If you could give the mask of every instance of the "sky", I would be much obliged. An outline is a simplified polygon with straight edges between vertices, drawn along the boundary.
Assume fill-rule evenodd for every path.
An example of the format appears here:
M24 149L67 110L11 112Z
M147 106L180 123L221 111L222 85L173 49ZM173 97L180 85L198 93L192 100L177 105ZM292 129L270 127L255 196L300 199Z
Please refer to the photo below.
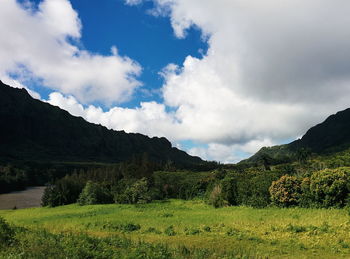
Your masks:
M91 122L103 125L111 129L142 133L151 136L165 136L176 146L203 159L231 163L246 158L264 146L287 143L303 135L308 128L323 121L329 115L349 107L350 89L350 2L346 0L329 1L325 0L190 0L34 0L0 0L0 80L14 87L25 87L33 97L60 107Z

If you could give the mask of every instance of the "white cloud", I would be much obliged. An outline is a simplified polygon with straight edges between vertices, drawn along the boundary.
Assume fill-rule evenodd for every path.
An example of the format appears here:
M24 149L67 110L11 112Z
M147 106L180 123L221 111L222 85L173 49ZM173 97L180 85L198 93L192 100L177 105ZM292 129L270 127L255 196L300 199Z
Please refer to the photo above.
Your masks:
M166 108L165 105L154 102L145 102L141 103L140 107L133 109L117 107L114 107L105 112L99 107L91 105L85 107L78 102L73 96L63 96L61 93L55 92L49 95L48 103L55 105L70 112L72 115L84 117L87 121L103 125L111 129L120 130L124 130L127 132L137 132L152 136L165 136L174 141L176 141L182 129L176 120L174 114L166 112Z
M126 2L125 0L126 4L131 5L137 5L141 3L142 3L143 0L126 0Z
M154 13L168 15L176 36L181 38L186 36L186 30L192 26L197 26L208 40L209 49L206 55L201 59L188 56L180 68L170 64L162 74L165 80L163 91L165 104L174 107L176 111L175 116L189 139L209 143L207 150L195 148L193 152L205 152L204 156L215 157L213 150L222 150L218 153L235 153L233 149L238 150L253 143L268 139L275 143L301 135L311 126L322 121L327 116L349 106L350 92L350 33L348 29L350 25L350 2L343 0L336 3L325 0L283 0L250 1L242 0L190 0L154 0L156 5ZM259 145L252 145L248 152L254 152Z
M28 3L22 6L14 0L2 0L0 11L0 56L0 74L14 73L25 79L40 79L46 87L68 94L73 94L81 102L86 103L94 101L104 101L107 105L117 102L121 102L129 99L135 88L142 84L135 79L141 72L141 68L134 60L118 55L116 48L112 47L111 56L105 56L94 54L78 47L81 34L81 23L77 13L72 7L68 0L45 0L40 3L37 10Z
M206 160L213 160L225 163L234 163L238 162L243 159L246 158L247 154L251 154L255 152L261 148L265 146L271 146L275 144L268 139L264 139L262 140L256 140L250 141L244 144L225 145L225 144L210 143L207 147L195 147L188 149L188 153L194 156L198 156Z

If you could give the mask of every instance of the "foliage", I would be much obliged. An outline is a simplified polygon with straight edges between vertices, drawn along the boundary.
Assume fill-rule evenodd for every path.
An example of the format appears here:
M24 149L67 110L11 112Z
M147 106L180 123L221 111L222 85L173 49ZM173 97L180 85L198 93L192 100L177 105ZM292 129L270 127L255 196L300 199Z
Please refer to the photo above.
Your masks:
M314 199L310 189L310 178L308 177L304 177L306 178L303 178L300 185L302 195L301 193L301 195L299 199L299 206L302 207L307 208L314 207L315 205Z
M175 236L176 234L175 229L174 231L174 226L172 225L170 226L168 226L164 231L164 233L168 236Z
M16 190L22 190L27 186L28 182L28 176L23 169L17 168L13 166L9 165L5 166L0 166L0 193L4 193Z
M328 169L316 172L313 173L310 179L310 192L313 197L315 202L320 206L325 207L342 207L346 205L347 198L349 197L350 187L350 168L346 167L335 169Z
M307 162L308 157L310 157L311 153L312 152L308 149L303 147L301 148L299 148L296 152L295 156L296 156L297 161L302 164Z
M198 172L182 171L166 172L162 171L158 171L153 173L152 182L156 190L157 188L159 195L160 193L160 198L169 198L192 199L196 197L203 197L206 191L208 186L211 182L213 175L209 172Z
M114 199L116 203L142 204L147 203L151 201L151 197L149 193L149 191L148 182L146 178L142 178L142 179L136 181L130 186L126 187L126 189L121 193L116 193Z
M270 204L270 197L269 188L273 181L277 180L281 175L281 171L261 171L254 169L250 169L252 170L247 170L243 173L236 173L236 177L235 175L237 189L236 190L236 204L245 205L255 207L265 207Z
M110 192L100 184L92 182L93 181L88 181L85 186L80 195L77 201L79 205L83 205L104 204L111 203L113 202L113 198Z
M44 192L42 199L42 206L48 206L53 207L73 203L75 203L84 187L85 183L77 174L70 176L66 176L58 181L53 185L48 185Z
M301 195L301 180L298 178L294 176L285 175L276 181L273 181L272 184L269 189L271 197L272 202L277 205L283 207L287 207L295 205L298 205Z
M9 245L13 239L14 237L14 230L1 216L0 218L0 247L3 245Z
M215 207L216 208L222 207L228 205L228 204L227 200L224 199L223 190L222 192L222 187L220 184L216 184L218 185L215 185L211 192L208 200L208 204L209 204Z

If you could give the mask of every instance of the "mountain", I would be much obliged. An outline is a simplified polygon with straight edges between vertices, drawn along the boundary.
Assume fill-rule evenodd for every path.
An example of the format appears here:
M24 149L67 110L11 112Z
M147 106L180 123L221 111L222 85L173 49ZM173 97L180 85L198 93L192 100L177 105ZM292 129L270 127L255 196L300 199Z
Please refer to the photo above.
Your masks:
M340 111L335 114L330 116L323 122L309 129L303 137L288 144L270 147L264 147L251 157L248 159L242 161L242 163L257 162L260 160L272 160L268 162L277 163L284 162L290 160L295 159L302 150L316 154L329 154L342 151L350 148L350 108L346 109L347 110Z
M291 143L290 146L294 150L302 147L310 149L313 152L318 154L335 152L344 150L350 147L350 108L346 109L347 110L340 111L335 114L330 116L323 122L309 129L306 133L302 138Z
M191 156L186 153L171 146L170 142L164 137L160 138L156 137L150 138L144 135L111 130L99 125L89 123L80 117L76 117L57 107L32 98L25 89L16 89L4 84L0 80L0 161L48 161L81 162L109 162L114 163L129 160L136 156L141 156L146 153L151 161L164 163L171 160L175 166L188 167L205 163L200 158Z

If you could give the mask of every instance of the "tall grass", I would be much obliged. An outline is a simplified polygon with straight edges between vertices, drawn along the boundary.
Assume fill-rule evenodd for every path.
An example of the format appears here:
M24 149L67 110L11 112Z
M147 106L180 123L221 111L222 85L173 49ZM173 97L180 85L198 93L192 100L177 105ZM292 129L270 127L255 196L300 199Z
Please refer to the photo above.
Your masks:
M345 210L333 209L311 209L293 208L287 209L273 208L257 209L246 207L228 207L215 209L199 200L195 201L171 200L167 202L157 202L140 205L102 205L84 206L72 205L53 208L40 208L10 211L0 211L0 215L12 224L25 227L30 231L23 235L31 238L42 235L41 229L54 238L63 236L60 242L79 242L81 238L86 239L90 238L100 240L104 245L107 255L112 251L121 256L128 256L139 247L148 251L144 253L145 257L133 257L137 258L157 258L148 256L152 253L145 246L156 253L163 254L158 249L171 254L175 258L214 258L266 257L273 258L289 257L303 258L329 258L350 257L350 217ZM119 249L107 245L109 238L121 238L130 244L123 252Z

